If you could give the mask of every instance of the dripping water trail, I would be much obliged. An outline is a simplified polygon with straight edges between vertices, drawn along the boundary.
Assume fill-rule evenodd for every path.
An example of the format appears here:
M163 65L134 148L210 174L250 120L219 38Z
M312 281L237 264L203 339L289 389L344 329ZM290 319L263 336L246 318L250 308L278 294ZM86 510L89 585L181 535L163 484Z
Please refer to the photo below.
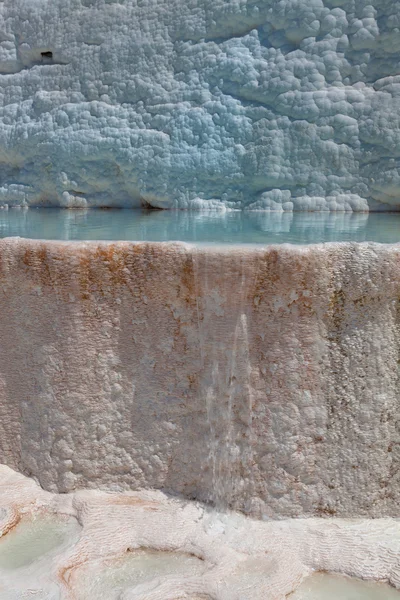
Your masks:
M249 276L249 261L244 257L214 256L199 252L194 257L195 286L202 375L200 389L200 402L205 402L208 431L208 458L210 499L219 509L250 506L254 491L253 462L253 408L254 402L251 381L251 370L249 336L250 301L248 293L254 283Z

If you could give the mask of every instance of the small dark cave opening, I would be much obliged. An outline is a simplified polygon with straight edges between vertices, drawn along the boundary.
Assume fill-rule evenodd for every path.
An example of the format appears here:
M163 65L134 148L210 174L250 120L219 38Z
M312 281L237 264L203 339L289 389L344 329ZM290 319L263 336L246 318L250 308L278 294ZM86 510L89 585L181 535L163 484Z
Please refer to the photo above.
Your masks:
M143 199L141 199L141 204L142 210L155 211L160 211L164 210L163 208L151 205L147 200Z
M45 51L41 52L41 57L44 59L52 59L53 57L53 52L51 51Z

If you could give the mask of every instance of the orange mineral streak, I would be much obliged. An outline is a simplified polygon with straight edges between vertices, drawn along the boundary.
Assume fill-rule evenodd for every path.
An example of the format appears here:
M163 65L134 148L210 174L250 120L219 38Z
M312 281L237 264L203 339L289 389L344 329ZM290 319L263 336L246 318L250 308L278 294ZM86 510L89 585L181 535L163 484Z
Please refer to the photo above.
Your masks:
M136 496L124 495L118 496L112 496L107 500L107 504L111 505L124 506L131 506L140 507L145 510L154 511L160 510L160 505L154 502L147 501L142 498Z
M6 521L1 523L1 538L3 538L19 524L21 520L20 510L14 507L10 507L8 511L7 517Z
M37 478L46 490L66 492L85 487L132 490L154 488L246 512L255 516L286 517L336 514L340 516L399 516L400 492L394 476L400 464L395 450L397 442L400 277L399 247L370 244L328 244L303 247L195 247L183 244L78 242L70 243L7 239L0 242L0 461Z

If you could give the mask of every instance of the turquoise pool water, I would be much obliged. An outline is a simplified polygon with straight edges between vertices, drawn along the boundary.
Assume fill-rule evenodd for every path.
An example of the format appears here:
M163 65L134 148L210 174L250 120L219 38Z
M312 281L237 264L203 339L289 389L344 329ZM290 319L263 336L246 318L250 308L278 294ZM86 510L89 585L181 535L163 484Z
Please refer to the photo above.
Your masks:
M89 210L31 209L0 210L0 237L16 236L39 239L74 240L121 240L144 241L183 241L191 243L226 244L269 244L284 243L303 244L339 241L371 241L387 243L400 242L400 213L321 213L207 212L120 210Z

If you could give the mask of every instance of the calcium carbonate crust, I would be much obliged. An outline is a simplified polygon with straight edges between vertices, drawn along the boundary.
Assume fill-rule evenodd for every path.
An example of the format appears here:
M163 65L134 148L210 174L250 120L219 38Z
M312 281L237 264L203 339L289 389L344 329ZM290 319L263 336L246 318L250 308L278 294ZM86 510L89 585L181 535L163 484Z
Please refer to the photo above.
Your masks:
M400 110L400 4L399 0L130 0L7 0L0 2L0 203L4 205L109 206L144 206L197 209L244 208L254 210L391 210L399 208Z
M400 245L336 243L300 247L287 245L253 248L198 248L180 244L134 243L67 243L0 239L0 462L35 478L51 492L70 492L85 486L110 490L154 488L261 517L276 518L303 516L399 517L400 415L399 405L400 307Z
M304 578L316 570L333 571L365 579L386 581L395 587L400 587L400 523L392 519L359 520L329 519L315 519L260 522L232 513L225 514L209 511L202 505L169 498L160 492L153 491L119 494L84 490L71 494L57 495L44 492L32 481L0 465L0 504L7 509L0 521L0 536L7 535L17 526L22 515L49 513L76 517L81 527L79 538L70 540L70 545L52 559L47 569L42 568L26 573L22 569L6 572L0 568L0 583L7 592L7 599L36 595L63 600L94 600L89 590L84 594L84 579L88 567L95 577L112 570L112 563L141 550L158 550L196 557L203 563L202 574L156 577L118 593L121 581L115 576L113 597L122 600L263 600L285 600Z

